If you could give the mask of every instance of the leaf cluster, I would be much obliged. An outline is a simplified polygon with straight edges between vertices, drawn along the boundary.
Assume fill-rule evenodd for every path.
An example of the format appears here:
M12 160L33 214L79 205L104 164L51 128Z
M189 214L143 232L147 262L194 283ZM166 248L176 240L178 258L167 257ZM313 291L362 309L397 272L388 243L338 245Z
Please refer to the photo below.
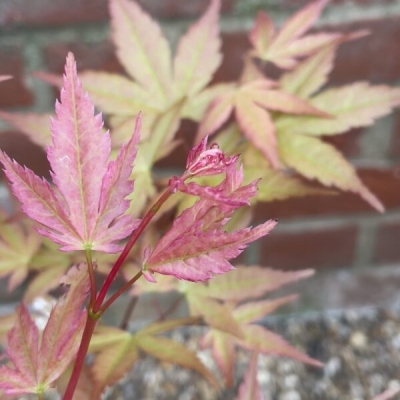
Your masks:
M385 207L361 181L352 165L324 137L345 133L351 128L368 126L400 104L400 90L361 81L341 87L328 87L328 80L339 44L365 36L368 32L338 33L308 33L328 1L318 0L310 3L278 28L264 11L260 11L249 34L251 48L244 56L243 69L237 81L215 84L211 81L222 60L219 24L220 0L212 0L204 15L180 38L174 55L159 25L132 0L109 0L112 40L126 76L89 70L77 75L75 59L69 54L63 79L42 73L45 80L62 88L55 116L0 112L0 118L22 130L31 140L47 149L53 182L47 182L0 151L0 160L26 215L36 224L19 215L0 215L0 276L9 276L9 289L13 289L30 277L24 300L27 304L40 295L48 295L65 273L69 291L56 302L42 330L23 304L14 316L4 318L0 333L7 338L7 364L0 368L0 387L8 396L34 392L40 398L51 386L67 394L73 361L83 362L85 354L79 355L78 346L86 341L92 361L83 368L75 394L78 399L98 399L106 388L121 379L144 354L194 370L216 386L233 386L237 346L252 352L248 371L236 399L262 399L256 376L259 353L290 357L315 366L320 364L256 322L297 297L270 298L270 292L286 284L311 276L311 271L283 272L257 266L234 266L230 263L252 242L269 233L277 223L271 220L250 228L251 204L313 194L330 195L337 189L357 193L379 212ZM119 295L130 291L132 306L140 295L174 291L189 309L186 318L166 319L173 310L160 312L159 318L136 332L129 332L124 321L119 328L97 324L97 320ZM194 120L199 126L189 141L193 143L183 175L167 180L154 172L154 165L182 144L176 135L182 120ZM183 325L208 325L200 346L210 349L220 380L204 365L194 351L170 339L166 333ZM108 298L110 286L120 271L120 288ZM278 79L268 77L268 63L280 70ZM107 115L107 130L101 115L94 112L95 106ZM207 146L208 136L215 135L218 145ZM173 223L166 223L161 216L172 215ZM304 180L317 180L321 187ZM117 260L110 253L120 253ZM103 282L99 291L97 281Z

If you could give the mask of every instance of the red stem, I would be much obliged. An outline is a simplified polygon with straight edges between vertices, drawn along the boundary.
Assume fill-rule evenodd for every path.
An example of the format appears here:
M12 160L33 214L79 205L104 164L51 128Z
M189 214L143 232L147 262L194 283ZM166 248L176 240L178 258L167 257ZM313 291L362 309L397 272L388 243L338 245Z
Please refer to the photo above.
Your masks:
M133 284L142 276L142 271L139 271L132 279L127 282L116 292L102 305L99 311L101 314L104 313L107 308L125 292L130 289Z
M103 304L111 284L129 253L143 231L155 215L162 205L169 197L174 192L169 186L163 193L157 201L144 216L136 230L132 234L129 240L118 258L100 290L95 302L91 301L89 307L85 326L73 371L62 400L72 400L82 369L84 365L85 359L94 330L98 320L106 308L108 308L120 295L131 287L133 283L137 281L142 275L142 270L138 273Z
M97 323L98 319L93 319L88 313L80 345L74 367L67 387L62 400L72 400L76 387L78 383L81 372L85 362L85 359L89 346L95 327Z
M92 255L91 250L86 250L85 252L88 268L90 280L90 298L89 309L92 309L94 305L96 298L96 284L94 275L94 271L92 259Z
M116 261L112 269L108 275L100 290L93 308L93 312L95 313L99 311L107 294L110 287L118 272L129 253L132 248L146 227L155 215L162 205L169 197L172 193L171 189L168 187L156 202L145 215L136 229L132 234L130 238L125 247Z

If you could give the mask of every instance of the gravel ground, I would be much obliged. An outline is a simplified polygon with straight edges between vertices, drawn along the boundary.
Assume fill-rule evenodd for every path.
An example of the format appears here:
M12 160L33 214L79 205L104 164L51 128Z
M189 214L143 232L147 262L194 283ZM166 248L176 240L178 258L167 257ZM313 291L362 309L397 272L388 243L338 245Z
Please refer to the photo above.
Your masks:
M286 358L262 355L259 359L259 380L266 400L369 400L390 386L400 384L400 310L367 309L297 316L275 317L266 321L264 325L286 338L289 342L325 364L323 368L310 367ZM107 399L112 400L138 399L143 400L229 400L234 398L235 389L218 394L204 379L193 373L146 357L135 366L132 372L108 394ZM171 338L188 343L189 348L195 348L199 338L204 332L203 328L188 328L171 334ZM248 357L246 352L238 351L237 383L245 370ZM207 366L217 372L208 352L202 350L199 355Z

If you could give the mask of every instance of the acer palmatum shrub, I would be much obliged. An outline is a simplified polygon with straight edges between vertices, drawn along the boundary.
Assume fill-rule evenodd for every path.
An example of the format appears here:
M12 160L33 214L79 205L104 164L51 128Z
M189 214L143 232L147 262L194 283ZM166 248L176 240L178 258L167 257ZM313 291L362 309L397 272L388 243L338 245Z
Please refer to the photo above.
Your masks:
M48 389L55 386L66 400L72 399L77 387L80 398L99 399L105 388L120 380L139 359L139 352L192 369L217 387L232 386L237 345L252 352L248 371L236 399L262 399L256 378L258 353L270 353L290 357L316 366L320 364L255 322L296 297L262 300L263 295L285 284L309 276L313 271L283 272L257 266L235 266L230 263L250 243L269 233L277 223L272 220L250 228L251 204L311 194L331 195L336 188L357 193L380 212L384 207L358 177L355 170L333 146L322 141L325 136L345 133L349 128L368 125L400 104L400 90L361 82L324 90L338 45L368 34L362 30L354 33L306 33L322 11L326 1L316 1L301 9L278 30L267 14L260 12L250 33L251 50L245 56L244 68L238 81L213 85L209 83L222 58L218 25L220 0L213 0L204 14L180 40L174 58L158 24L131 0L110 0L112 35L118 57L129 77L91 70L77 74L74 55L68 55L63 79L43 73L42 78L62 88L54 118L46 115L0 113L0 117L25 132L32 140L46 148L51 168L51 184L0 152L0 161L26 216L1 214L0 235L1 275L9 275L10 291L20 285L32 271L36 274L28 283L23 302L14 316L3 319L3 332L7 331L6 364L0 368L0 387L6 397L34 392L40 400ZM138 297L146 292L177 291L188 304L189 316L178 319L166 319L164 313L143 329L131 334L126 325ZM199 122L183 174L166 180L154 174L153 165L181 144L174 136L183 118ZM222 379L210 372L191 349L160 334L191 323L210 326L200 344L210 349ZM70 290L56 301L44 329L40 329L26 307L35 297L46 295L61 282ZM123 293L133 297L119 328L102 325L101 316ZM272 63L282 71L278 80L269 79L263 70L266 63ZM108 115L108 130L103 129L102 115L94 113L94 105ZM109 290L118 274L126 280L118 289ZM320 188L299 179L296 173L325 185ZM170 225L161 217L167 213L174 218ZM90 366L84 365L87 353L91 354ZM97 273L103 277L98 287ZM78 380L84 369L86 378Z

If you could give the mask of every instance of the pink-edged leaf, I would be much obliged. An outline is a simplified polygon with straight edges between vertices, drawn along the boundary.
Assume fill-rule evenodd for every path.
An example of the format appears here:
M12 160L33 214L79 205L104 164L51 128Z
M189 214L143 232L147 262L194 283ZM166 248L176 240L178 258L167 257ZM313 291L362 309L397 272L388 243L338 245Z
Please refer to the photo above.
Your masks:
M231 335L228 334L221 331L212 329L202 338L201 345L204 348L211 348L212 356L222 374L225 381L225 385L229 388L233 386L234 380L234 371L236 355L235 343Z
M312 358L289 344L280 336L258 325L246 325L242 327L245 335L245 339L234 339L243 347L250 350L258 350L262 353L267 354L273 354L288 357L297 360L301 362L320 367L322 363Z
M322 92L313 97L310 102L316 107L331 114L334 118L323 119L312 117L303 117L299 120L294 117L286 117L278 122L278 126L294 133L300 133L317 136L326 135L332 135L346 132L351 128L367 126L372 124L375 120L388 114L396 107L400 105L400 88L393 88L383 85L377 85L373 86L366 82L357 82L343 87L329 89Z
M220 148L218 144L213 142L208 150L207 147L208 135L202 141L189 152L186 164L186 170L190 175L203 176L216 175L226 171L227 167L237 161L238 156L234 156L226 157L224 153Z
M186 35L182 37L178 45L174 63L175 83L176 91L179 96L190 96L197 93L209 83L213 74L220 64L222 58L220 51L221 41L219 35L219 30L218 21L220 5L220 0L211 0L210 6L200 20L191 26Z
M66 297L58 300L55 306L52 310L46 326L43 332L40 349L40 357L38 365L38 373L40 381L45 382L52 382L59 377L76 355L80 342L85 321L86 313L83 309L83 306L88 293L90 284L88 272L84 265L72 268L64 278L62 282L71 285Z
M340 34L336 33L319 33L321 34L308 35L302 38L296 40L282 49L277 48L270 52L268 56L269 56L272 62L283 69L290 69L297 66L298 62L297 59L317 52L319 49L338 41Z
M322 48L317 52L303 61L294 69L283 74L280 80L282 89L301 98L306 99L314 93L325 84L333 67L334 59L337 47L337 43Z
M242 324L246 324L258 321L262 318L271 313L280 307L296 300L298 295L290 295L282 298L275 299L271 300L266 300L255 302L250 302L239 306L234 310L233 314L236 320Z
M193 224L191 229L178 237L164 249L162 253L158 250L157 246L146 263L145 269L167 275L172 275L178 278L195 282L208 280L215 274L222 274L234 268L227 260L235 258L246 248L248 244L269 233L277 223L271 220L254 228L243 229L232 233L217 231L206 231L204 234L201 230L201 224L197 223Z
M257 378L258 366L258 352L254 351L251 356L247 370L247 371L241 384L238 391L238 395L234 400L265 400L263 395Z
M317 52L298 64L296 68L283 74L280 80L281 86L284 90L294 94L299 97L304 99L308 98L317 91L327 82L328 76L333 67L334 58L337 48L341 43L363 37L370 33L364 29L359 31L353 32L341 35L338 39L323 47Z
M273 20L263 11L259 11L256 17L255 23L249 34L249 39L255 52L255 54L260 55L264 54L267 52L275 33L275 28Z
M155 337L137 334L136 337L138 347L148 354L156 358L165 362L170 362L178 365L182 367L192 369L205 377L213 386L218 387L218 383L216 379L200 360L194 352L183 345L170 339L163 337Z
M136 83L124 76L105 72L90 71L86 71L80 74L80 78L84 89L88 91L93 102L98 107L104 112L117 115L128 116L135 115L137 110L142 110L144 111L152 106L151 98L145 90Z
M46 114L20 113L11 113L0 111L0 118L17 129L23 133L33 142L37 144L42 147L49 145L51 140L50 127L50 122L51 114Z
M267 167L263 167L261 163L258 167L252 167L246 166L245 175L245 180L250 181L262 177L258 184L258 190L255 199L258 201L268 202L295 197L301 197L313 195L334 195L337 193L335 190L324 188L318 185L311 184L289 172L274 170Z
M195 142L198 142L206 136L214 133L227 121L233 110L234 104L234 98L235 88L227 88L227 92L217 96L210 104L206 111L206 112L199 125L196 137Z
M24 227L20 224L15 222L0 222L0 276L10 275L8 289L13 290L26 278L32 259L39 250L42 241L39 235L28 226Z
M194 294L188 293L186 297L189 305L191 315L201 315L203 318L205 323L214 329L225 332L240 338L243 338L243 334L239 325L233 316L231 308L224 304L220 303L216 300Z
M14 367L4 366L0 367L0 388L8 394L16 394L33 393L42 394L60 375L66 369L78 350L85 319L85 312L82 308L89 288L89 278L85 267L80 270L72 269L66 277L66 282L71 283L71 287L65 298L59 299L52 311L44 331L40 338L38 328L24 305L19 307L15 324L8 334L8 340L7 355Z
M291 41L294 39L299 37L309 30L309 29L313 24L319 17L324 8L328 1L329 0L318 0L311 3L299 11L295 14L288 20L284 24L281 28L279 34L274 42L274 46L278 48Z
M5 346L7 333L10 331L15 324L16 319L18 315L14 312L11 314L1 315L0 318L0 343L4 348Z
M223 227L229 220L235 210L247 202L255 193L255 186L256 182L242 187L243 173L241 168L237 169L236 163L232 163L227 167L225 180L212 189L216 192L213 196L204 196L191 207L183 211L166 234L159 240L153 251L148 250L145 255L143 271L152 273L156 272L191 281L203 281L209 279L215 274L221 274L234 268L227 260L237 257L245 248L247 244L267 234L276 225L276 221L269 221L255 228L242 229L232 233L226 232ZM228 203L227 199L232 199L232 203Z
M245 87L241 90L245 90L247 97L260 106L273 111L277 111L289 114L294 114L309 115L323 117L329 117L329 114L317 108L311 104L289 93L278 90L259 90L251 88L247 91Z
M265 156L270 162L272 166L277 168L280 164L279 157L277 150L277 144L275 134L275 127L271 120L269 113L250 99L244 96L237 96L235 103L235 113L238 124L244 134Z
M299 134L292 134L292 132L279 132L278 138L281 157L285 164L295 169L301 174L310 179L316 179L323 184L327 186L334 186L344 190L350 191L357 193L373 207L381 213L385 208L371 191L359 179L353 166L345 160L341 153L336 150L333 146L323 142L318 138Z
M9 75L0 75L0 82L2 82L13 78L13 76Z
M216 299L230 301L242 301L246 299L257 298L268 292L275 290L282 286L313 275L314 270L290 271L280 271L265 267L249 266L238 266L236 269L226 274L216 277L205 285L197 285L193 290L200 295L206 295Z
M309 54L321 47L337 39L339 35L327 33L310 35L302 37L320 15L328 0L318 0L305 7L290 18L282 27L278 33L274 34L273 26L266 15L256 19L256 24L250 35L250 39L254 47L252 55L275 64L279 67L285 69L289 69L295 66L297 62L296 58ZM265 38L261 37L265 34Z
M22 202L22 210L32 219L43 225L50 226L51 229L40 228L39 232L49 237L58 242L62 239L62 243L68 242L68 244L72 244L79 248L80 243L74 229L69 221L65 211L59 203L58 198L51 188L48 182L36 176L33 171L22 167L12 160L5 154L0 151L0 160L4 167L5 174L12 183L12 189L14 194Z
M171 68L171 54L169 44L161 31L160 26L133 1L123 0L110 0L110 9L112 33L112 38L116 47L116 53L121 63L129 74L150 94L156 104L166 105L170 96L172 75Z
M140 137L141 117L139 116L136 121L134 132L129 142L121 148L116 160L109 163L107 171L102 183L101 194L99 205L99 213L100 217L96 229L97 237L96 241L100 243L107 243L127 237L137 225L138 221L132 224L132 219L130 215L123 215L130 205L130 201L125 198L133 192L133 182L129 179L132 171L132 167L136 156L136 152ZM116 251L120 246L115 246Z
M189 119L197 122L201 122L204 116L207 109L212 101L218 96L222 94L232 87L232 83L219 83L205 88L199 93L194 96L188 101L185 102L182 110L181 117Z
M52 179L67 203L70 221L85 244L90 246L98 218L98 210L97 206L100 202L102 187L102 178L107 174L107 166L111 145L109 135L102 132L103 123L100 115L94 116L94 108L87 94L83 90L76 71L76 63L71 53L67 59L64 80L64 85L60 95L60 103L56 103L56 118L52 120L52 146L48 147L47 155L52 168Z
M8 347L7 348L7 355L13 364L15 369L5 366L0 367L0 389L4 390L6 394L13 394L36 393L38 378L37 371L39 356L38 348L39 340L39 332L36 325L25 306L21 305L18 309L17 316L14 327L9 332L7 336Z
M148 325L140 330L140 334L153 335L166 332L174 329L188 325L192 325L198 323L201 318L196 316L173 319L160 322L155 322Z
M133 336L128 333L126 333L121 339L109 346L104 347L102 350L95 355L91 366L91 370L95 386L94 392L98 396L91 398L100 398L105 387L113 384L122 378L126 373L130 371L137 360L139 360L139 352Z
M0 160L4 165L6 174L12 183L14 194L22 203L24 212L43 226L38 231L62 246L65 251L89 249L111 252L119 251L120 247L115 242L129 234L138 222L129 217L123 215L130 204L123 199L132 192L132 182L128 180L136 153L136 145L138 141L139 128L135 129L134 135L128 143L121 151L115 162L108 162L111 148L109 133L102 133L102 121L100 115L94 116L94 108L87 95L83 91L76 70L76 65L73 55L68 54L64 79L64 88L61 92L61 103L56 103L56 117L52 122L52 144L47 151L52 170L52 178L58 190L52 190L47 182L37 177L32 171L24 169L10 159L4 154L0 152Z

